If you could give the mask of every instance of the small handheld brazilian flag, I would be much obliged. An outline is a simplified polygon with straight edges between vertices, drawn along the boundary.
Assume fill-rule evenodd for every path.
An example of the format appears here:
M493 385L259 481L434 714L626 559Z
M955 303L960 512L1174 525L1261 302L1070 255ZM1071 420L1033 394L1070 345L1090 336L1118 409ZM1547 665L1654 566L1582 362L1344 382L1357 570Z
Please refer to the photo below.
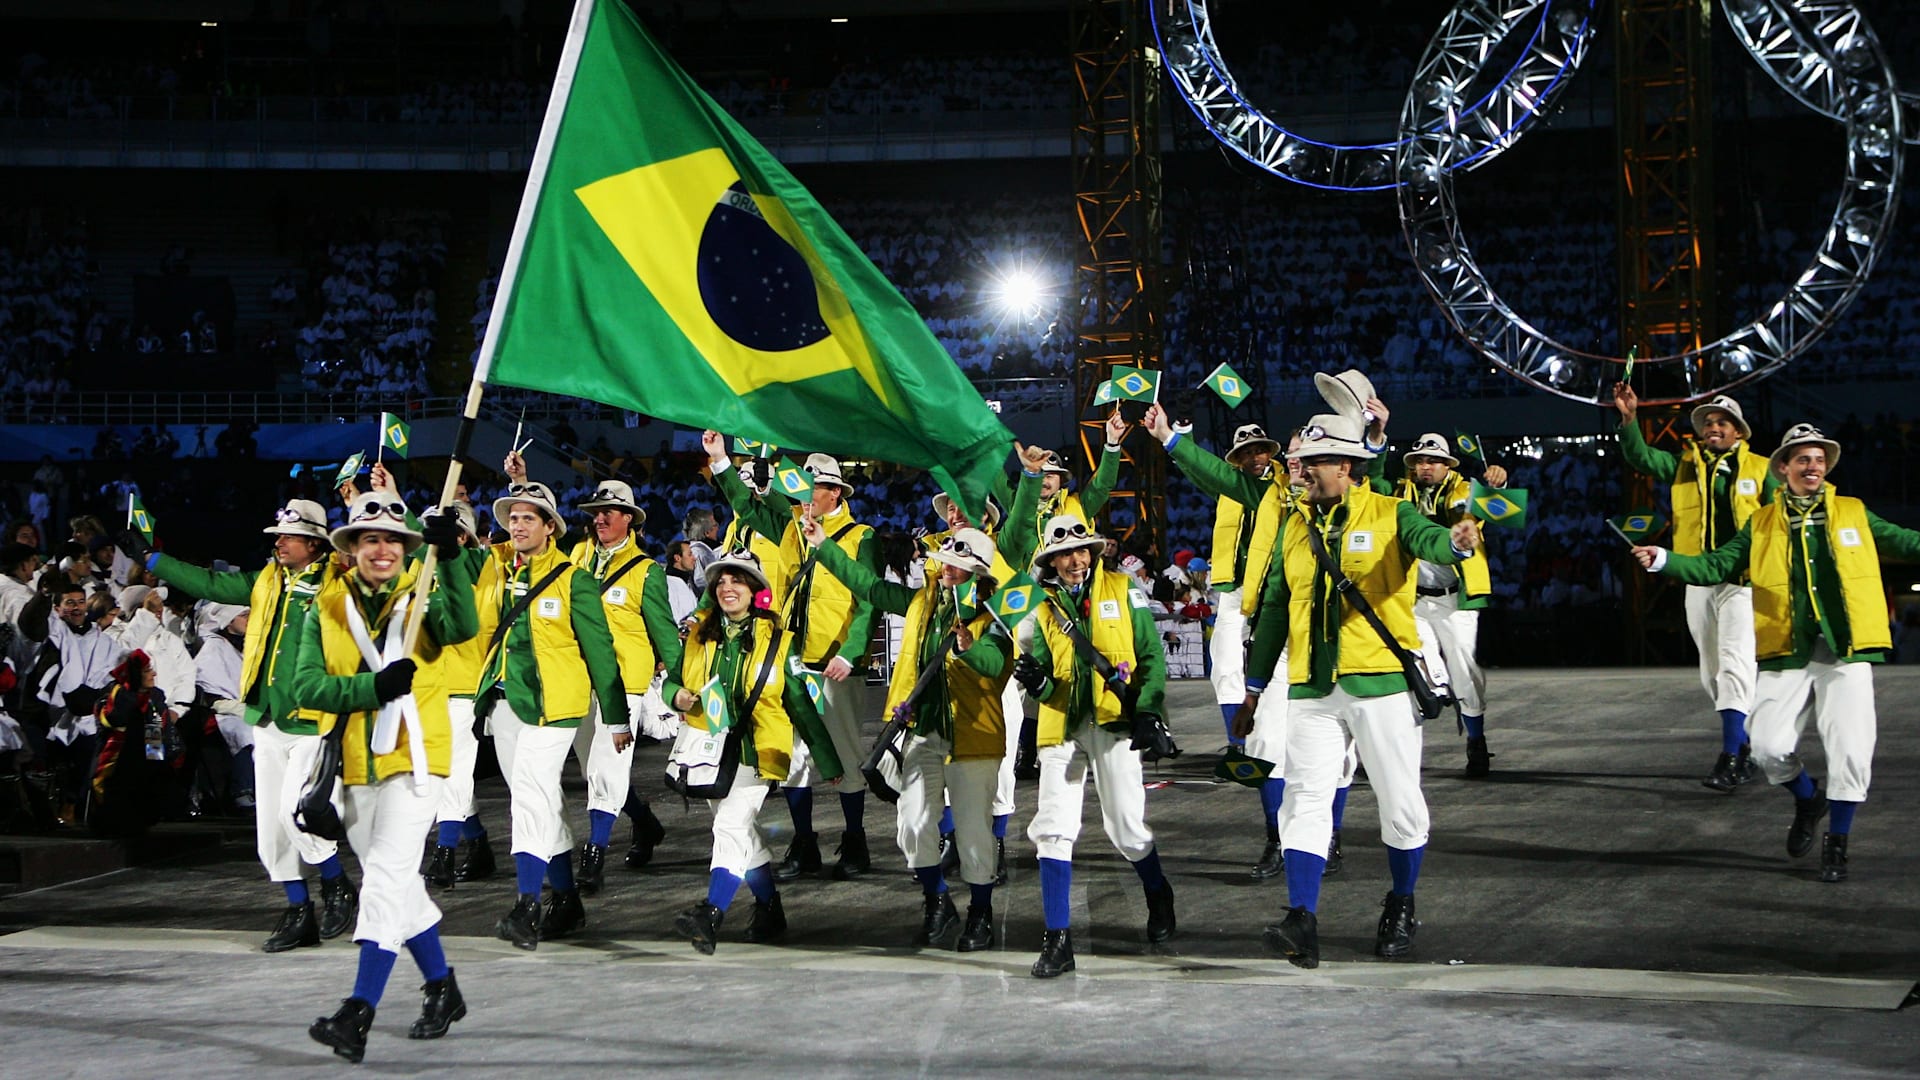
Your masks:
M1109 404L1116 400L1112 380L1107 380L1100 383L1096 388L1093 400L1093 406L1099 406Z
M380 419L380 446L382 450L390 449L403 459L409 457L410 443L410 425L395 415L387 412L382 412Z
M143 539L150 544L154 534L154 521L138 496L130 494L129 503L128 525L139 532Z
M1473 517L1490 524L1516 528L1524 528L1529 493L1523 489L1498 489L1489 487L1477 480L1472 482L1469 497L1470 511Z
M356 477L364 464L364 452L356 452L341 464L333 485L336 489Z
M790 655L788 663L790 676L800 682L813 706L818 709L823 707L824 679L821 673L808 668L798 655Z
M1010 631L1032 613L1037 603L1038 588L1028 573L1024 571L1015 575L995 591L989 601L990 608L1006 627Z
M1260 787L1274 772L1274 763L1247 754L1238 748L1229 748L1215 768L1215 775L1221 779L1251 787Z
M1608 520L1622 536L1637 544L1657 535L1667 527L1667 520L1662 514L1649 510L1637 510L1631 513Z
M804 469L787 462L783 462L775 468L772 487L796 502L810 498L814 485L813 476Z
M1215 392L1231 407L1237 407L1248 395L1250 391L1243 378L1228 364L1223 362L1216 367L1204 380L1204 385Z
M736 436L733 442L733 451L737 453L763 459L772 457L777 453L779 448L770 443Z
M980 608L978 597L976 579L970 578L955 587L954 594L957 616L964 621L970 620L978 615Z
M1117 400L1150 401L1157 400L1159 373L1131 366L1114 366L1111 380L1113 397Z
M733 721L728 704L727 692L721 678L717 674L704 685L699 692L700 707L704 718L706 730L713 733L724 732L732 726Z
M1454 440L1455 446L1461 453L1477 460L1484 466L1485 460L1482 447L1477 437L1466 432L1456 429Z

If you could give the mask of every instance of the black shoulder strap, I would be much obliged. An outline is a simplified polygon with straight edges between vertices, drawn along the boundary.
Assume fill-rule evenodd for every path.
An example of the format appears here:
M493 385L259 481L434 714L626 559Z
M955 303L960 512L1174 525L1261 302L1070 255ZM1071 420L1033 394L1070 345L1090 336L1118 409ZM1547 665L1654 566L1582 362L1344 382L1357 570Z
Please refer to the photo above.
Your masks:
M599 590L603 597L620 578L637 565L647 560L646 555L639 555L619 567L610 575L600 582Z
M1123 693L1127 685L1112 662L1101 653L1078 627L1070 615L1050 592L1042 589L1047 605L1053 609L1060 624L1060 628L1082 660L1089 665L1102 680L1110 684L1117 693Z
M574 564L565 560L536 583L509 608L496 627L489 641L484 657L490 659L514 623L536 598L568 570L575 568Z
M802 660L804 664L808 659L804 654L808 626L812 579L811 572L817 564L819 556L817 547L801 564L793 576L794 595L789 606L788 628L794 635L799 648L803 651ZM850 521L828 536L827 543L836 543L860 524Z
M763 661L756 675L755 681L742 705L742 717L750 720L752 712L763 692L777 661L777 657L783 631L777 624L769 620L771 634Z

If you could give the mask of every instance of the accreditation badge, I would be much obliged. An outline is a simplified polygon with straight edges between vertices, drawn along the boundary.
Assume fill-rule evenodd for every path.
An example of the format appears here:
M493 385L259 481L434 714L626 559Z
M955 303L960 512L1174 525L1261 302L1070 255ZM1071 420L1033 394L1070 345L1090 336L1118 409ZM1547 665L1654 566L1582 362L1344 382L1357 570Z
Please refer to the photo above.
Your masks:
M1346 547L1348 552L1355 553L1371 553L1374 549L1372 531L1355 531L1348 534Z
M1109 600L1100 601L1098 608L1098 614L1101 619L1112 619L1117 620L1122 616L1118 600Z
M1858 547L1862 545L1862 538L1857 528L1848 527L1840 529L1838 533L1838 540L1842 547Z
M543 597L538 600L537 610L540 617L558 619L562 613L561 599L557 597Z

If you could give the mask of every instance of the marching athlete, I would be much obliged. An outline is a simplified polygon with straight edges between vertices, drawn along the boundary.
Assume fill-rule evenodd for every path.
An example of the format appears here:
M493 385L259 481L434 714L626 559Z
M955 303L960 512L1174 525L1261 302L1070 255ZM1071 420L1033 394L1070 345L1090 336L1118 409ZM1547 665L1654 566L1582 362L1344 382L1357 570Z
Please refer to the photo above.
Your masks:
M475 792L475 772L479 749L474 700L487 642L477 635L442 647L440 662L444 669L451 743L449 770L437 816L436 843L424 874L429 884L439 888L453 888L455 883L490 879L498 870L489 835L479 816ZM433 506L424 511L423 520L451 512L460 537L454 556L464 562L469 580L475 579L489 556L478 534L476 514L467 502L454 502L449 510ZM465 859L457 858L460 845L466 845Z

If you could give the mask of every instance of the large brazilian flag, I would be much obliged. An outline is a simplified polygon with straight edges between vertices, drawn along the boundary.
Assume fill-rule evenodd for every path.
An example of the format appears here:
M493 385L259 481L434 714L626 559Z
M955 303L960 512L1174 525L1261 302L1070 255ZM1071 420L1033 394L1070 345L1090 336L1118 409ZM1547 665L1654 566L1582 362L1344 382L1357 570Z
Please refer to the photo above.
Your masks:
M662 51L620 0L578 0L481 355L478 380L591 399L664 419L778 445L878 458L928 470L977 522L1013 439L910 306L805 189Z

